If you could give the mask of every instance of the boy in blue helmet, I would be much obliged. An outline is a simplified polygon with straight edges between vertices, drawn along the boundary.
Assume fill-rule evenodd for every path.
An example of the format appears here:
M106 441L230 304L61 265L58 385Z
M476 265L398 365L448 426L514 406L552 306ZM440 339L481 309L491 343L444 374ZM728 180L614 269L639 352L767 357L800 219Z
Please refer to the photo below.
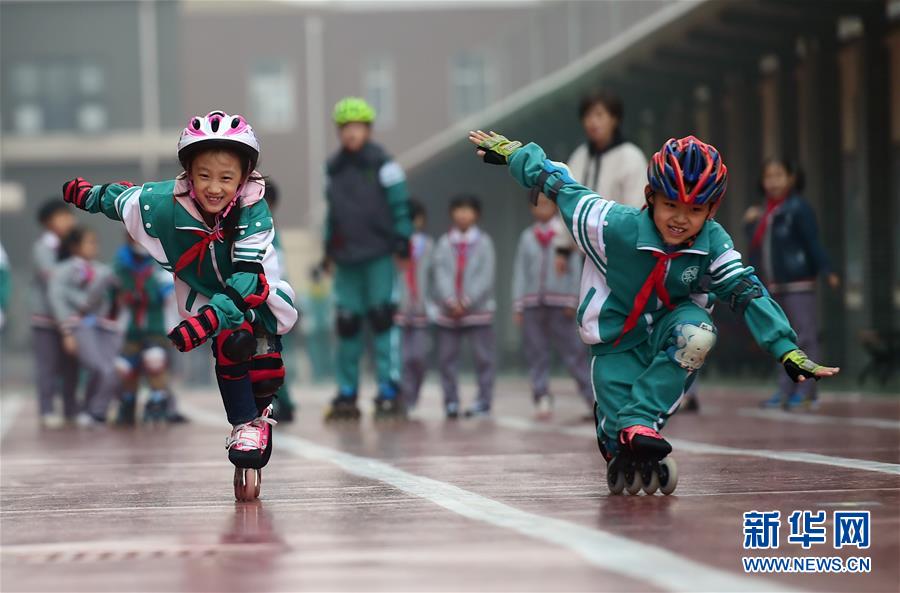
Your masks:
M728 233L712 219L725 192L728 171L716 149L692 136L667 141L649 164L644 209L636 209L605 200L572 179L565 165L547 159L542 149L534 144L523 145L497 134L478 131L468 135L480 156L490 164L507 164L513 177L527 188L536 187L556 203L575 242L586 255L576 319L581 337L591 348L598 444L608 464L607 480L611 492L673 492L678 481L675 466L670 458L671 445L657 432L677 407L718 338L708 309L714 300L723 300L744 319L757 343L781 361L794 382L836 375L839 370L814 363L796 344L796 336L780 307L772 300L750 267L744 267Z

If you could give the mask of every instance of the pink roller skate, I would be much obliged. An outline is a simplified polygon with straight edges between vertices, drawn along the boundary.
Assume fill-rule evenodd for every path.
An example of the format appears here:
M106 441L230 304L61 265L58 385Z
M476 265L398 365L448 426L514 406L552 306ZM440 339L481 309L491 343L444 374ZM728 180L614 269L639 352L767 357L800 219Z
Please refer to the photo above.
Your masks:
M235 466L234 483L235 498L239 501L251 501L259 497L261 485L261 470L268 462L271 455L272 445L272 425L278 423L270 417L272 413L271 404L262 411L259 417L249 422L235 426L226 441L229 459Z
M619 431L618 444L619 451L609 460L607 468L607 482L611 494L620 494L624 489L630 494L638 494L642 488L646 494L653 494L658 490L662 493L668 495L673 493L677 485L677 470L674 460L667 457L672 450L671 445L655 430L647 426L633 425Z

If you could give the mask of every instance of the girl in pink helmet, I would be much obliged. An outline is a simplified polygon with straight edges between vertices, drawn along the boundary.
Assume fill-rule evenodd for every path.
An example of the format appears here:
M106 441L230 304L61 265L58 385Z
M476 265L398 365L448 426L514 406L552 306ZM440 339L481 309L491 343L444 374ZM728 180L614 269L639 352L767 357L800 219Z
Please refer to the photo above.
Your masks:
M230 461L235 465L234 492L237 500L252 500L259 495L262 468L268 463L272 448L272 397L284 380L280 336L290 330L298 318L292 287L284 281L272 243L275 232L271 214L264 199L265 181L256 170L260 148L253 130L242 116L216 111L191 119L178 140L178 157L185 170L174 180L149 182L137 187L127 181L94 185L79 177L63 184L63 200L91 213L101 212L109 218L123 222L129 235L175 278L175 290L182 321L167 335L181 352L187 352L210 340L215 361L216 377L232 432L226 441Z

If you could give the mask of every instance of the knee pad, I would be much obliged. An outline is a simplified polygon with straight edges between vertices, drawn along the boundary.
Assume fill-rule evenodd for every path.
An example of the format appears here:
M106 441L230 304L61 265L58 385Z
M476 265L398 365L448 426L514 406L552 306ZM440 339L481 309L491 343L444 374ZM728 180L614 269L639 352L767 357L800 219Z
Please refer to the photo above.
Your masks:
M284 383L285 377L285 370L282 357L280 351L257 355L251 359L249 372L252 385L253 393L255 397L264 397L272 395L277 392Z
M387 331L393 326L393 322L395 310L395 305L388 303L378 306L368 311L367 316L374 332L379 334Z
M234 381L242 379L247 376L250 366L250 362L242 362L244 363L232 364L227 364L217 363L215 366L215 371L217 379L230 381Z
M256 339L249 324L245 322L243 325L236 330L227 330L220 333L216 338L216 360L221 364L232 364L248 362L256 351Z
M343 311L338 311L336 319L336 329L339 337L344 338L351 338L356 336L361 330L361 317L356 314Z
M689 371L695 371L702 367L709 352L716 343L716 331L713 325L704 322L694 323L688 322L676 325L670 339L670 346L665 350L670 359L676 364Z
M145 371L150 374L157 374L166 370L167 366L167 355L165 350L159 346L152 346L143 351L141 358L142 366Z

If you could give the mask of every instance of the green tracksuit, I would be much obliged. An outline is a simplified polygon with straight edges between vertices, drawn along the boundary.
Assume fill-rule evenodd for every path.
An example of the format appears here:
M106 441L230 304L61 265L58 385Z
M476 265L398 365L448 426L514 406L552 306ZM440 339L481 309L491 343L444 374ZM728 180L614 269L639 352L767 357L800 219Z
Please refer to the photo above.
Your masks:
M576 243L586 255L577 318L581 338L590 345L599 439L614 439L621 429L635 424L659 429L675 410L715 340L715 329L708 311L715 299L725 301L741 314L757 343L777 358L796 348L796 336L780 307L770 298L750 267L744 267L730 237L721 225L710 219L690 244L668 249L655 226L649 210L640 210L605 200L572 179L564 165L548 160L540 147L530 143L510 156L509 165L512 175L527 188L536 185L543 172L547 177L542 188L548 196L558 189L556 201L563 218ZM625 322L641 289L662 256L667 259L663 282L673 308L666 307L657 293L652 292L633 329L621 336Z
M363 349L362 324L367 320L373 331L377 379L380 385L397 384L399 380L399 339L397 330L393 325L393 307L396 302L395 289L396 275L392 255L406 252L412 228L409 213L405 176L401 168L377 145L369 143L358 153L339 151L327 163L327 192L328 212L325 231L325 252L336 264L334 287L338 320L337 375L339 389L342 394L356 394L359 380L359 362Z

